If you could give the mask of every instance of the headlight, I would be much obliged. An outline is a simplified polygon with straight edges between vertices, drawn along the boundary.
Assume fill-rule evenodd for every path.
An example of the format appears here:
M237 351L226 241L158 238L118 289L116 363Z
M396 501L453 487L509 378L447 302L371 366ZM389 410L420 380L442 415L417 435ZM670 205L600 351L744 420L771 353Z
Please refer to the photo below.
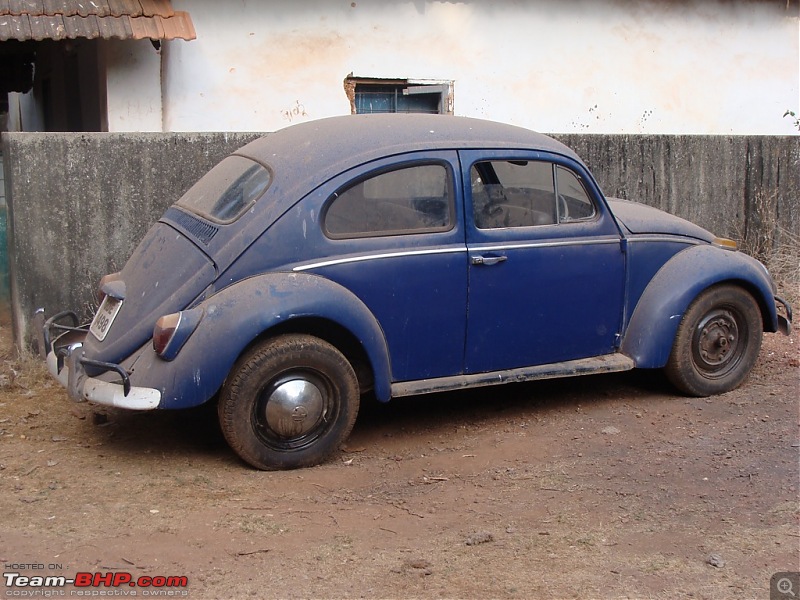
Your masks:
M198 308L190 310L163 316L157 320L153 333L153 349L163 359L169 361L173 360L202 320L204 314L203 309Z

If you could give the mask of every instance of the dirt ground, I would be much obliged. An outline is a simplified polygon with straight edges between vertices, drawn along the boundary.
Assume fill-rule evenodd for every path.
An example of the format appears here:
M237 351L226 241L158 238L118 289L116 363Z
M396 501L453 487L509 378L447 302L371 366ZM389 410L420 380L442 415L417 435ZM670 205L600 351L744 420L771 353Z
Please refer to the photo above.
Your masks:
M187 588L63 588L67 596L83 592L125 595L157 593L199 600L209 598L767 598L772 573L800 570L800 367L800 345L797 336L766 335L758 366L744 387L724 395L703 400L678 396L658 372L639 372L530 383L365 405L350 441L339 456L321 467L293 472L261 473L246 467L225 445L211 409L166 413L133 413L75 404L30 361L16 359L7 347L0 363L0 557L6 574L74 576L77 572L129 573L133 576L186 576ZM52 589L4 587L4 597L43 596Z

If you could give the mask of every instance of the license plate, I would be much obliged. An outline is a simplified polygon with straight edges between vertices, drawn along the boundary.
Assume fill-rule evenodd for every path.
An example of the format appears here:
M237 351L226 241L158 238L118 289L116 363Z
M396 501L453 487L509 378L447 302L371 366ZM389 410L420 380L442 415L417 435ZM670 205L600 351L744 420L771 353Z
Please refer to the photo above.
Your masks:
M122 305L122 301L106 295L91 324L89 331L96 337L98 341L103 341L115 319Z

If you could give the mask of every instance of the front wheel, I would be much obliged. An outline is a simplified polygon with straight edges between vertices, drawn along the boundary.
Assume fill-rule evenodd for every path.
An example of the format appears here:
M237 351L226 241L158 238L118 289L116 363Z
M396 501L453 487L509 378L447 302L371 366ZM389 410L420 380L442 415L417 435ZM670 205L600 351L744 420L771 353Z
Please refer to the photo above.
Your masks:
M359 391L356 376L350 363L335 347L315 337L297 334L280 336L263 342L244 354L234 366L220 396L219 417L222 431L231 448L247 463L261 470L291 469L316 465L329 458L349 435L355 422L359 406Z
M696 298L682 318L665 371L671 382L682 392L696 396L708 396L729 391L737 387L745 380L756 361L760 350L763 330L760 310L752 296L743 289L734 285L719 285L705 291Z

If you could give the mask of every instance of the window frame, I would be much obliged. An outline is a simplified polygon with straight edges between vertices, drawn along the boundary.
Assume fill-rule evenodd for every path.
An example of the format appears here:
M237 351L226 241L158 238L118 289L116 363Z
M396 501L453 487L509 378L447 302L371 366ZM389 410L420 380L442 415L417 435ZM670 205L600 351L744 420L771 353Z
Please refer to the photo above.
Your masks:
M429 158L399 162L366 172L348 181L331 193L322 206L320 217L321 229L325 237L335 241L365 239L433 234L445 234L453 231L457 225L455 172L449 162L439 159ZM369 232L340 234L332 232L328 229L327 222L330 209L343 193L376 177L388 173L422 166L439 166L444 168L446 177L447 191L447 205L448 225L444 227L430 227L410 229L398 229Z
M521 161L545 163L549 164L555 204L556 221L552 223L497 227L479 227L475 214L476 206L471 185L469 188L470 200L470 209L469 214L472 226L476 230L482 232L512 230L540 229L565 225L590 223L599 220L600 212L596 199L587 186L585 179L579 172L569 166L550 157L542 157L532 158L510 154L506 156L497 156L480 158L471 162L466 173L467 178L471 182L473 169L480 163L494 163L517 162ZM558 200L560 196L558 186L558 169L562 169L576 178L593 210L590 216L574 219L562 220L562 213L560 204Z
M574 177L583 191L585 196L592 208L592 214L588 216L579 218L570 218L562 221L561 208L560 204L557 200L556 206L558 218L556 225L590 222L598 218L598 210L597 203L593 199L587 188L584 178L578 173L564 165L553 162L553 175L556 198L558 199L562 196L559 191L558 174L558 170L561 169Z
M412 113L454 115L453 104L454 81L448 80L400 79L355 77L351 75L345 78L345 90L351 105L351 114ZM431 113L427 111L397 111L395 105L395 110L390 111L362 112L358 111L358 101L359 87L392 88L403 95L434 94L438 95L438 109L436 113Z

